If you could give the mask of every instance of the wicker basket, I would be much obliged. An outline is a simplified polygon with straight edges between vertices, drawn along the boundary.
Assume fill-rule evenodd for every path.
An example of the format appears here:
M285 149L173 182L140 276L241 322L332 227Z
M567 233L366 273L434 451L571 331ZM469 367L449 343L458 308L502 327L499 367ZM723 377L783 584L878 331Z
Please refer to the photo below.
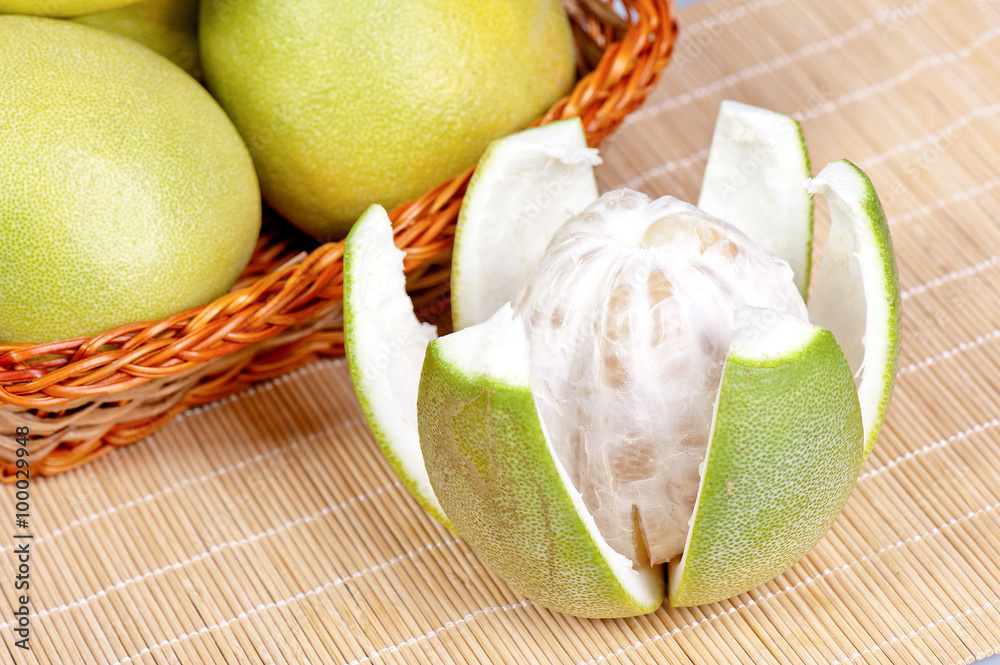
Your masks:
M271 214L267 214L254 257L232 292L214 302L161 320L124 325L97 336L38 345L0 345L0 464L5 482L12 480L19 432L28 427L31 468L35 474L53 474L69 470L150 434L187 408L227 397L252 383L284 374L317 357L342 354L342 242L317 245ZM577 38L580 78L572 93L557 103L537 124L580 115L592 147L611 133L645 98L646 93L668 62L677 31L672 0L624 0L631 19L626 22L601 0L566 1ZM455 221L472 169L392 211L396 244L407 251L405 266L418 315L427 321L441 315L447 307L450 256Z

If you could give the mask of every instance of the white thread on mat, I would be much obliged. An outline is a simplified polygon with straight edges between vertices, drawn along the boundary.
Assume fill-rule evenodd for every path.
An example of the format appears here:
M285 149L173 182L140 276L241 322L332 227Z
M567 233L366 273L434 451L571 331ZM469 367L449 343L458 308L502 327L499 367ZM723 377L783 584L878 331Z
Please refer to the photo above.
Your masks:
M997 339L1000 335L1000 329L996 329L984 335L980 335L968 342L963 342L953 348L911 364L899 369L896 375L902 375L928 367L936 363L954 356L960 353L977 347L989 341Z
M941 276L909 288L901 292L901 297L903 300L922 293L947 283L968 277L994 266L1000 263L1000 255L995 255L990 258L974 265L959 269L953 270Z
M889 225L903 223L928 214L933 211L968 199L974 198L995 188L1000 184L1000 177L997 177L968 189L942 197L926 205L897 217L888 218Z
M664 112L686 105L744 81L788 66L808 57L828 51L860 37L876 27L892 19L896 12L888 10L882 10L844 31L820 41L810 43L793 52L782 54L768 61L755 64L699 87L651 105L641 107L627 116L623 122L624 126L655 117ZM911 13L915 15L923 11L936 0L922 0L912 8ZM685 35L689 32L685 29L681 35Z
M435 636L440 633L468 622L479 616L503 611L504 612L527 607L533 604L531 600L525 600L520 603L484 608L475 611L459 619L447 622L437 629L409 639L397 645L390 645L368 655L351 661L343 665L358 665L362 663L369 662L375 658L398 651L405 647L411 646L421 641Z
M185 633L144 648L136 653L108 665L123 665L143 656L155 649L171 645L210 631L222 628L267 609L278 608L317 594L365 575L394 565L407 558L413 558L418 554L461 542L459 538L454 538L422 546L386 561L356 572L347 577L337 578L305 592L301 592L289 598L260 604L253 608L244 611L231 618L210 626L204 626L195 631Z
M720 614L712 614L704 619L671 629L669 632L655 635L638 642L622 647L611 653L603 655L587 661L580 661L575 665L593 665L623 654L627 651L634 650L678 633L687 628L693 628L711 621L723 615L729 615L741 609L749 607L794 590L799 587L819 580L835 572L845 571L855 564L878 556L893 549L914 543L940 533L945 529L965 520L1000 509L1000 502L998 502L961 515L920 535L914 536L880 548L867 554L862 555L850 562L831 568L827 568L815 576L806 577L792 585L787 586L774 592L769 592L759 597L726 609Z
M984 423L978 424L932 443L927 444L916 450L909 451L893 460L889 461L877 468L863 473L859 476L858 481L872 477L881 473L921 454L937 449L944 448L957 441L987 430L995 428L1000 424L1000 418L995 418Z
M218 468L196 477L189 477L149 494L104 509L74 520L34 539L33 544L37 545L58 536L69 529L131 507L153 500L189 485L198 484L265 460L276 455L294 450L303 444L341 429L365 423L363 419L354 419L347 421L341 421L321 431L314 432L301 439L284 446L277 447L227 466ZM0 554L13 549L14 545L9 546L0 546Z
M907 638L914 638L919 637L920 631L924 630L928 631L941 624L963 617L967 617L1000 604L1000 597L983 605L941 618L934 622L922 626L903 635L896 636L872 646L857 652L846 658L837 661L833 661L830 665L840 665L851 662L856 658L861 657L866 653L871 653L882 650L884 647Z
M972 121L1000 113L1000 104L980 107L960 117L955 121L940 129L913 140L901 143L883 152L868 158L858 163L859 168L866 169L904 152L912 152L950 136L956 131L969 125Z
M719 14L715 14L690 25L683 26L683 34L692 35L720 24L730 25L762 9L784 2L786 0L752 0L735 8L722 10Z
M89 595L85 598L61 605L36 611L30 614L30 618L39 618L87 604L91 601L106 595L112 590L121 589L129 585L161 574L168 571L180 569L187 565L204 559L224 549L230 549L274 535L298 525L310 522L338 510L344 510L358 502L372 499L390 489L404 487L400 481L383 485L363 494L355 496L333 506L326 506L310 515L300 516L281 525L270 528L243 538L213 545L203 552L184 559L118 582ZM0 624L0 630L16 623L15 619Z
M818 104L807 110L790 114L793 118L802 121L822 116L850 103L887 91L907 81L920 71L929 67L940 64L948 64L970 57L972 52L1000 34L1000 26L996 26L980 35L966 46L956 51L934 55L921 59L899 74L867 87L842 95L835 100ZM656 166L623 182L620 186L634 188L650 179L683 168L687 168L707 158L709 149L702 149L685 157Z
M967 45L955 51L931 55L919 60L909 67L898 74L888 78L883 81L842 95L835 100L821 104L809 110L791 114L795 119L802 121L812 119L852 102L861 100L889 90L909 80L916 74L925 69L944 64L953 64L969 58L974 51L1000 35L1000 26L995 26L982 33Z
M187 409L173 418L178 420L220 407L239 398L260 393L265 393L287 382L292 379L304 376L318 369L339 366L346 361L342 358L320 358L290 372L256 384L252 384L240 391L221 399Z

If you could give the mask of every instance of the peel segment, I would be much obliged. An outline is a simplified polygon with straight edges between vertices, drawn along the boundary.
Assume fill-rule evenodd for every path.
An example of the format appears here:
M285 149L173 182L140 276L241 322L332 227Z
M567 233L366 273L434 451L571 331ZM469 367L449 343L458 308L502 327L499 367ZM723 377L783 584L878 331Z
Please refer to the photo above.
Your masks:
M642 615L658 609L663 599L662 568L634 565L604 541L552 449L536 410L530 386L528 343L521 323L507 304L486 322L436 340L429 345L420 383L419 424L424 457L433 487L460 535L492 570L530 600L557 611L581 617L608 618Z
M720 601L752 589L787 569L813 548L834 522L854 487L864 455L861 413L851 372L840 348L830 331L773 310L745 308L737 311L736 330L727 356L696 506L682 558L668 568L669 599L672 606L691 606Z
M544 252L557 228L567 219L599 197L593 166L602 162L596 150L588 147L582 121L575 117L515 133L490 143L471 179L460 210L455 233L451 279L453 327L457 330L485 321L505 303L515 299Z
M787 262L792 268L796 285L803 298L807 297L810 281L813 228L813 199L801 183L811 176L811 166L801 125L790 116L728 100L722 102L716 123L697 207L736 226L770 254Z
M359 219L347 237L344 250L344 312L345 350L353 386L371 430L386 457L408 490L429 513L447 527L451 525L433 491L423 462L417 428L417 391L420 370L427 344L438 336L435 326L418 321L407 293L403 268L404 252L395 246L391 222L382 206L372 205Z
M885 416L895 378L900 346L901 299L896 262L887 222L879 199L870 180L858 167L845 159L827 165L817 176L806 183L807 191L825 196L831 212L831 227L809 305L810 321L831 330L844 352L855 377L865 430L865 456L872 450Z

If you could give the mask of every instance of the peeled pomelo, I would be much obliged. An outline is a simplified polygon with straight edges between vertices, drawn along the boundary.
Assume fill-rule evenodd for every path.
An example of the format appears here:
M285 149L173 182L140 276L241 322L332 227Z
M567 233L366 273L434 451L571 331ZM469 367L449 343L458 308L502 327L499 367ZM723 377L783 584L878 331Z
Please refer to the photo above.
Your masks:
M197 82L169 61L128 39L70 22L23 16L1 16L0 29L0 187L0 342L38 343L94 334L131 321L157 319L213 300L227 292L243 270L255 247L261 216L259 189L248 151L223 111Z
M670 196L655 201L629 189L608 193L561 226L514 305L525 324L531 347L533 384L541 419L546 423L554 447L606 539L626 557L649 556L654 563L664 563L681 553L698 487L699 467L709 440L713 406L733 328L735 309L750 307L777 309L805 320L807 313L787 264L769 255L734 227Z
M0 0L0 13L24 14L48 17L65 17L76 16L89 13L100 12L126 6L138 0Z
M150 48L173 62L196 78L200 78L201 71L198 53L198 14L199 0L142 0L126 7L75 17L73 21L125 36Z
M512 307L505 305L490 319L429 343L422 371L399 379L408 385L419 380L417 403L418 442L432 491L454 528L483 560L517 590L546 607L582 616L618 617L647 611L658 602L650 578L668 560L669 597L673 605L706 604L741 593L785 570L816 544L839 514L884 417L898 353L899 291L891 242L881 206L868 178L849 162L835 162L799 187L826 196L832 212L832 229L807 312L795 271L735 227L742 225L759 234L766 231L765 215L738 214L736 226L668 196L654 201L634 191L610 192L559 227ZM518 178L483 178L482 200L530 200L546 176L528 157ZM799 249L811 244L811 203L784 217L775 233L797 228ZM498 240L489 249L495 253L527 246ZM517 173L517 159L488 168ZM799 154L787 168L796 171L808 160ZM749 189L773 193L770 179ZM723 121L738 123L746 107ZM771 165L780 176L785 157ZM721 147L721 163L734 163ZM387 396L369 392L369 400L385 400Z
M374 202L390 209L473 166L491 140L526 127L572 88L575 68L574 44L569 22L559 0L492 0L454 3L437 0L380 0L365 2L338 0L202 0L200 33L202 62L208 86L233 119L253 153L265 197L275 209L305 231L320 238L343 237L360 214Z

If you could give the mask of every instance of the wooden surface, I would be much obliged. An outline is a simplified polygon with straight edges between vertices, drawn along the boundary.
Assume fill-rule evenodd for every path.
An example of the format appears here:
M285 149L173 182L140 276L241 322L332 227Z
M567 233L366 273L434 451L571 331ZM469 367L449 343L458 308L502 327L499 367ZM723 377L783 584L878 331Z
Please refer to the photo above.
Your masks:
M676 60L653 97L603 147L602 188L620 185L695 200L718 103L728 97L793 114L802 120L816 171L829 161L846 156L869 172L886 205L899 262L904 302L904 338L898 383L884 431L840 520L810 556L774 581L725 603L620 621L586 621L553 614L524 600L485 569L463 543L424 514L395 479L370 437L340 361L323 361L221 403L192 411L148 439L73 473L31 483L31 652L13 648L15 555L9 535L1 539L0 662L121 664L126 663L756 663L961 663L1000 649L1000 309L1000 2L989 0L749 0L722 0L685 8ZM0 515L14 523L14 488L3 487Z

